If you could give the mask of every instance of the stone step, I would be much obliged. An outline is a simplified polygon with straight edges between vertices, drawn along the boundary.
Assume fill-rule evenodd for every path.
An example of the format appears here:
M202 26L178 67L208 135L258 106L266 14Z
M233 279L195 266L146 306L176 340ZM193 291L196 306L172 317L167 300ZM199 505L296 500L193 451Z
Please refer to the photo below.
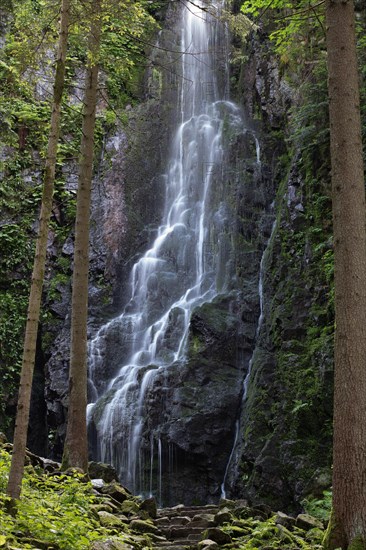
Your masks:
M201 533L193 533L188 535L187 539L190 543L195 542L197 543L198 542L203 539L203 531L199 532Z
M186 540L181 543L178 544L175 542L168 545L163 546L159 544L155 544L153 548L161 548L165 550L183 550L181 549L188 550L197 550L197 545L194 543L188 543L190 542Z
M160 548L164 550L180 550L184 549L189 550L196 550L197 546L195 543L186 539L181 540L169 541L165 543L164 542L160 543L154 543L154 548Z
M194 527L190 525L179 527L173 527L168 530L162 530L167 537L171 539L181 539L185 538L189 539L190 535L195 535L201 537L202 533L205 530L200 527Z
M214 521L212 520L206 519L199 517L195 516L191 521L189 525L192 527L198 527L202 529L200 530L204 530L208 528L208 527L212 527L216 525Z
M186 516L176 516L170 517L164 516L164 517L154 520L155 525L159 528L163 528L166 526L181 526L190 523L191 520L192 519Z
M166 508L158 510L158 517L178 517L176 516L183 517L181 516L193 517L200 514L216 514L219 510L218 506L212 505L208 505L204 506L191 506L189 507L179 506L172 508Z
M212 527L216 525L214 521L210 519L203 518L199 516L196 516L190 520L191 519L176 517L178 518L173 518L169 521L159 522L155 521L154 523L159 530L163 532L167 532L173 528L199 528L203 531L209 527Z

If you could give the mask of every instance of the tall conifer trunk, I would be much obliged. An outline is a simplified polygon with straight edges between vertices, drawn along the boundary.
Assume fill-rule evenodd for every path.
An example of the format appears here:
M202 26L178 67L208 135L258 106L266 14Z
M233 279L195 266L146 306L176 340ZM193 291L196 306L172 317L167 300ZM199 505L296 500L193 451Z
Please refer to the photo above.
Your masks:
M335 267L335 314L336 318L335 351L334 433L333 472L333 511L326 547L330 549L340 548L345 549L354 541L358 548L366 548L366 245L364 180L361 133L359 86L356 53L353 0L326 0L326 12L329 88L331 153Z
M70 15L70 0L62 0L59 40L57 56L50 131L48 145L43 186L42 202L41 209L29 300L23 353L20 383L15 427L13 453L7 489L7 494L14 499L19 498L21 490L21 482L23 477L32 384L41 301L46 260L48 232L52 207L55 173L57 147L59 136L61 103L64 87L68 30Z
M100 0L94 0L91 4L92 20L89 38L89 60L86 77L84 99L84 109L82 130L81 153L79 173L76 216L72 297L71 342L69 384L69 399L68 420L63 460L63 468L72 467L77 467L87 472L88 462L87 427L86 422L87 388L87 320L88 298L89 244L89 226L92 176L94 149L94 136L97 96L98 74L98 60L101 32Z

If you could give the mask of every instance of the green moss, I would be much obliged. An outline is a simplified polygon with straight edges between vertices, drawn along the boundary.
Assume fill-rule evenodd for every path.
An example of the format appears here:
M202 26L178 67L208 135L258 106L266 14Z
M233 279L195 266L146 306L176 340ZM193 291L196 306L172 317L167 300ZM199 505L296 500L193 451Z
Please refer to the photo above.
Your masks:
M363 537L359 536L353 539L348 547L348 550L365 550L366 546L365 540Z

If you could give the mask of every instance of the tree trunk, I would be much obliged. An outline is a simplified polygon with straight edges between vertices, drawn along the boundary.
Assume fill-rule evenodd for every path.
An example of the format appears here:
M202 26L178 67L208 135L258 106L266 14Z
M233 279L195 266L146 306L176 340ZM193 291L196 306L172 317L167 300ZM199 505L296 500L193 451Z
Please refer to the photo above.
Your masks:
M14 499L18 499L21 491L21 482L23 477L29 415L32 382L34 367L38 327L47 249L47 244L49 224L52 208L57 148L59 136L61 103L64 86L68 30L70 15L70 0L62 0L59 38L51 119L51 127L49 136L44 178L42 200L37 241L32 276L24 343L20 383L14 437L13 453L7 489L7 494Z
M365 199L361 131L359 91L354 22L354 8L352 0L326 0L326 10L329 93L334 238L335 268L335 313L336 321L335 344L333 487L333 504L332 519L325 548L348 548L351 543L358 544L357 548L366 548L366 252Z
M81 153L79 174L76 217L72 298L71 341L69 384L69 402L67 430L63 458L63 468L74 467L87 471L88 463L87 429L86 420L87 390L87 319L88 297L89 243L89 227L92 173L94 150L94 135L97 97L98 71L98 59L101 31L100 0L92 1L93 16L89 38L89 64L87 69L84 98L84 109L82 131Z

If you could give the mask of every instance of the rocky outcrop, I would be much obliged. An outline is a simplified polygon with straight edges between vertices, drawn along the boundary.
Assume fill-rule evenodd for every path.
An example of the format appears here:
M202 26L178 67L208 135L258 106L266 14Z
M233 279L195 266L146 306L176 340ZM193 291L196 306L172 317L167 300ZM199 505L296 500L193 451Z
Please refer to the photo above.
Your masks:
M258 128L254 131L249 121L245 128L234 132L230 129L224 137L227 154L225 170L227 178L224 184L217 183L210 199L212 210L217 212L209 229L214 248L217 234L224 240L217 249L219 255L217 285L222 290L216 299L194 310L189 330L187 359L179 364L174 363L162 374L157 374L154 390L147 398L146 422L144 432L146 454L150 452L150 433L154 433L161 446L162 480L161 497L166 504L181 501L187 503L217 500L234 436L235 424L240 410L243 386L254 344L259 313L258 278L260 259L271 229L274 214L271 204L275 195L272 169L273 151L259 151L261 139ZM128 110L129 127L107 137L102 160L94 186L91 243L90 336L106 317L115 315L126 299L129 272L138 255L149 246L159 225L164 196L163 177L165 159L171 127L178 115L175 109L177 91L174 74L164 69L169 64L164 49L169 49L177 38L170 29L175 18L174 11L169 12L167 25L161 35L146 77L147 93L145 100L139 107ZM57 334L47 366L46 394L49 426L57 431L53 447L55 455L60 454L67 410L68 332L69 287L61 291L61 302L51 306L66 318L65 326ZM103 389L116 371L123 356L124 334L110 329L104 351L105 359L97 377L99 389ZM72 240L63 248L63 255L68 258L72 252ZM158 481L158 465L154 465L154 484ZM191 479L190 488L186 487L186 479ZM148 457L145 462L150 469Z
M278 161L275 176L277 189L276 202L276 221L263 261L263 319L253 355L247 394L240 416L240 438L234 453L228 477L228 494L247 496L255 502L266 500L273 506L298 508L300 500L307 494L321 495L323 490L330 486L332 391L332 351L333 329L331 215L329 193L328 144L326 139L316 146L316 140L303 151L294 139L286 164ZM243 78L241 90L246 94L252 89L251 101L246 100L249 111L260 110L270 144L272 135L278 137L286 131L287 109L291 103L299 108L298 99L280 77L263 36L259 36L248 45L255 48L248 64L242 69L249 79ZM319 128L324 124L323 115L319 112ZM287 173L281 170L281 166L287 167Z
M240 431L229 468L226 490L232 496L249 496L253 501L264 500L283 508L300 500L305 493L321 491L328 483L329 445L329 422L331 411L331 308L327 306L329 283L325 274L326 253L330 251L328 215L329 205L326 200L326 176L313 194L309 189L307 168L298 150L289 152L285 143L288 108L296 98L282 76L263 36L249 41L247 62L243 65L235 87L236 99L248 116L245 132L229 132L225 137L227 178L224 186L216 186L210 199L216 215L212 221L212 242L219 230L223 240L217 278L221 294L211 302L197 307L191 319L186 360L174 363L164 371L156 373L154 390L146 395L147 413L142 435L145 475L148 486L152 475L163 504L217 502L235 437L236 424L240 418ZM166 52L177 41L173 30L174 9L168 13L166 25L146 73L144 101L137 107L127 109L128 124L107 135L94 184L92 225L89 335L93 335L104 322L118 314L127 299L130 268L155 238L164 200L164 165L169 147L169 130L176 121L177 88L175 75L167 69L175 54ZM49 306L61 322L44 328L54 339L46 369L46 393L48 424L54 438L53 452L56 457L61 453L67 409L70 286L65 280L59 287L58 299ZM104 360L98 372L98 384L101 392L117 371L124 353L126 335L111 326L104 351ZM322 204L325 209L323 228L325 237L319 242L310 229L311 216L319 216ZM263 263L262 323L258 334L260 312L259 282L260 262L267 247ZM63 246L62 257L71 260L73 242L70 237ZM251 365L251 373L243 403L244 381ZM154 436L155 454L151 458L152 432ZM315 436L320 432L325 433L320 445Z

